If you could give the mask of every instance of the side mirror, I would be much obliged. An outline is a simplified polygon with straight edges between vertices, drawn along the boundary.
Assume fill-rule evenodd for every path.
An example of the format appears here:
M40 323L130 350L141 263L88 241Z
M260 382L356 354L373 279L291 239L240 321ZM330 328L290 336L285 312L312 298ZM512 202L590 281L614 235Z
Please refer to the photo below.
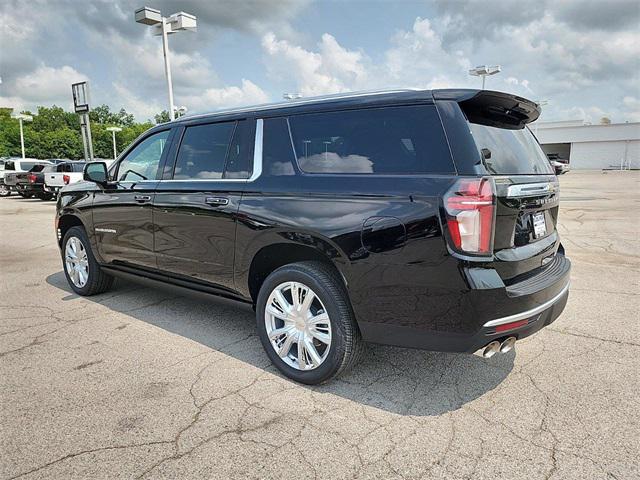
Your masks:
M487 160L491 159L491 150L487 148L482 148L481 151L482 156L483 160Z
M83 179L86 181L90 181L102 185L106 185L108 177L106 163L102 162L90 162L85 165L83 173Z

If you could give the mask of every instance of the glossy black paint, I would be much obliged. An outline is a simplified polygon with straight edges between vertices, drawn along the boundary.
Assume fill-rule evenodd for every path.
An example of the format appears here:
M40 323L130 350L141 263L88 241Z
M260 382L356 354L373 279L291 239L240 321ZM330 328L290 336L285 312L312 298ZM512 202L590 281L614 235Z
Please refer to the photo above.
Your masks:
M391 105L434 104L434 93L421 91L379 95L259 110L223 113L171 122L172 133L155 180L99 185L85 181L63 188L58 199L58 229L79 221L87 229L97 260L111 271L137 275L253 303L263 262L278 266L281 258L320 259L333 265L345 283L363 338L367 341L447 351L471 351L484 345L497 335L481 327L486 321L531 309L553 298L568 282L570 263L563 266L552 280L537 290L519 291L517 286L537 275L546 276L542 263L546 257L564 254L555 230L558 197L550 194L543 205L532 205L524 212L544 210L551 229L545 239L513 246L511 221L523 211L523 200L506 199L504 191L509 185L543 180L539 177L506 178L498 187L496 243L500 250L489 258L469 258L454 253L448 246L448 231L442 221L443 196L459 177L455 175L355 175L303 174L296 166L294 175L273 176L265 172L254 181L194 180L170 180L183 127L205 122L276 117L297 113ZM458 175L487 175L456 101L470 98L470 91L436 92L438 110ZM542 315L542 320L521 329L515 336L526 336L554 320L561 312L567 298ZM153 128L122 153L121 158L147 136L166 127ZM146 202L135 200L141 195L150 197Z

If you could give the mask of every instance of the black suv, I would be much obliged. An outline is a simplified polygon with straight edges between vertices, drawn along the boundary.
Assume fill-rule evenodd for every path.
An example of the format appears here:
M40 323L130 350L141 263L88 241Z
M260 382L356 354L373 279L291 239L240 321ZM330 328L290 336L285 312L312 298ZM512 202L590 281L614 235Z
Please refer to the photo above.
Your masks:
M570 265L556 231L559 195L557 178L527 125L539 116L539 106L526 99L500 92L469 90L401 90L314 98L185 118L152 128L125 150L109 170L100 161L85 166L84 181L63 188L57 203L56 227L66 276L72 289L82 296L107 291L114 276L141 277L247 302L256 309L258 334L270 359L286 375L305 384L321 383L341 373L356 361L365 341L448 352L480 352L486 357L511 350L514 343L556 320L568 299Z

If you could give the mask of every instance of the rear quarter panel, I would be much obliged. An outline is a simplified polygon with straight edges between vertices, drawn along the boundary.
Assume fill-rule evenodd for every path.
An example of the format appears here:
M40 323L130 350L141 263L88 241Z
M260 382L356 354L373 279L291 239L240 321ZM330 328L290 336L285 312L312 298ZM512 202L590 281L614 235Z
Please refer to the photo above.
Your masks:
M442 234L439 211L442 193L450 187L455 177L449 176L396 177L344 175L302 175L287 177L262 177L246 188L239 208L236 250L236 287L248 297L248 276L252 258L263 248L274 243L288 243L309 246L319 251L332 262L344 277L358 322L388 323L430 330L466 330L464 310L468 308L461 293L467 288L463 279L458 273L458 261L448 254ZM371 231L371 220L383 219L379 231Z

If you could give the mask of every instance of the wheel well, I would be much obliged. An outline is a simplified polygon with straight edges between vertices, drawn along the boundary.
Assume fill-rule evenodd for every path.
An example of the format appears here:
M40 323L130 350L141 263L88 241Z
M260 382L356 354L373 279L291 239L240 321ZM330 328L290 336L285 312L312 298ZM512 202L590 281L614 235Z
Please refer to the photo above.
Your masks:
M73 215L64 215L59 219L58 224L59 237L58 239L59 243L62 241L66 233L71 227L76 226L80 226L84 228L82 221L77 217Z
M344 282L344 278L331 260L317 250L311 247L294 244L275 244L262 248L254 257L250 267L248 284L251 297L255 303L264 280L275 270L285 265L303 261L318 261L330 266Z

